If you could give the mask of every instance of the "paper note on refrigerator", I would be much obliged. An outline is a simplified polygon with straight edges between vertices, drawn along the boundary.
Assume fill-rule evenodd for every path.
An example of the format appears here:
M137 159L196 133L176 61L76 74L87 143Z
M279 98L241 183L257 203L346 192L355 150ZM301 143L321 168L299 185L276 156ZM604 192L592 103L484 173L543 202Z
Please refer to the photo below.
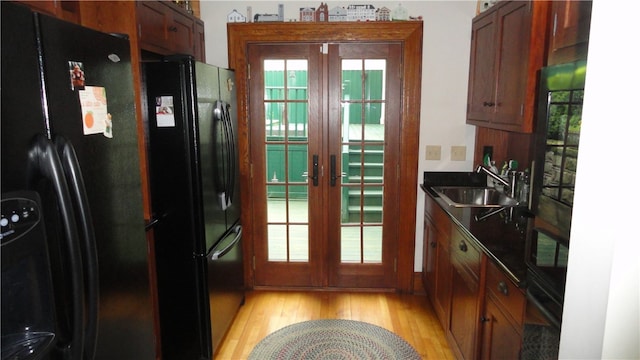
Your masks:
M106 91L104 87L86 86L84 90L78 90L82 113L83 135L99 134L103 134L107 137L111 137L112 135L111 115L107 112L107 104Z
M175 120L174 111L173 96L160 96L156 98L156 123L157 127L175 127Z

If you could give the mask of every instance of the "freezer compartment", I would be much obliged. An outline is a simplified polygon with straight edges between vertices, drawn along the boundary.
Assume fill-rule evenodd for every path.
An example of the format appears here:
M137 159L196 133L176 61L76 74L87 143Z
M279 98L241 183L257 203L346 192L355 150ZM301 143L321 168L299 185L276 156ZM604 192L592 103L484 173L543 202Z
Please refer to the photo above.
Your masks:
M215 354L224 336L234 319L239 308L244 302L244 280L242 254L242 226L238 224L231 228L221 240L207 252L208 289L211 323L212 347Z

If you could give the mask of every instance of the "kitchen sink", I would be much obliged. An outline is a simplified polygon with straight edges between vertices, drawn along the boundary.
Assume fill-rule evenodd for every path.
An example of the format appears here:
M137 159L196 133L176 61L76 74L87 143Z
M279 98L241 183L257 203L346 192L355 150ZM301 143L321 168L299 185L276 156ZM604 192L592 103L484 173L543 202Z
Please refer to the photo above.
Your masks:
M457 186L451 187L443 186L431 187L448 205L456 207L480 207L484 208L503 207L514 207L518 205L518 201L502 192L494 188L486 187L471 187Z

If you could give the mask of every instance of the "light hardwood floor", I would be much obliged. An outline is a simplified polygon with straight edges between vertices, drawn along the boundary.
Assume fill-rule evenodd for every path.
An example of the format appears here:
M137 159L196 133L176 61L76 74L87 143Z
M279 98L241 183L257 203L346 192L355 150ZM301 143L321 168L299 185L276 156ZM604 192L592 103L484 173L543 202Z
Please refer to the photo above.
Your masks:
M397 334L411 344L424 359L455 359L448 345L443 331L427 298L423 296L387 293L316 291L303 292L255 290L247 292L245 304L240 309L233 324L222 343L220 349L215 356L216 360L235 360L246 359L255 345L267 335L290 324L314 319L333 318L363 321L383 327Z

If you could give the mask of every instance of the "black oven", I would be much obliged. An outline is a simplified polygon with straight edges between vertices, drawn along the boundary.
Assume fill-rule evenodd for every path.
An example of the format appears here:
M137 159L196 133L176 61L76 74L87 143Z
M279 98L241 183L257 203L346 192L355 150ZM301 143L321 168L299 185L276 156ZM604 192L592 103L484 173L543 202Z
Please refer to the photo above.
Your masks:
M541 229L535 228L528 233L526 248L527 278L527 305L523 335L522 356L523 360L533 359L537 360L546 359L557 359L559 344L568 256L569 241L559 236L553 235Z

